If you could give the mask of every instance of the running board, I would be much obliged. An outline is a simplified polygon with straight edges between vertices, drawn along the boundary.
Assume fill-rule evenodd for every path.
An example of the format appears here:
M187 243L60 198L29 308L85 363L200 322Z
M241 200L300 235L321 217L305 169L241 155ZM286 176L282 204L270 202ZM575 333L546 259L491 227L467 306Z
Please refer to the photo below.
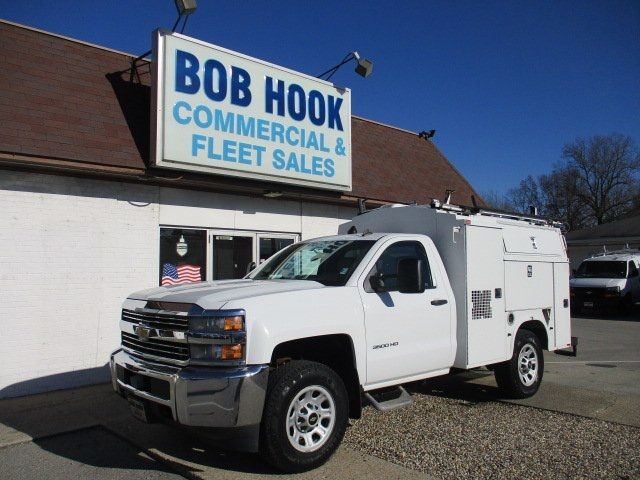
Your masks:
M404 407L410 405L413 401L411 396L402 386L398 386L391 389L387 389L370 392L365 392L365 397L371 404L376 409L384 412Z

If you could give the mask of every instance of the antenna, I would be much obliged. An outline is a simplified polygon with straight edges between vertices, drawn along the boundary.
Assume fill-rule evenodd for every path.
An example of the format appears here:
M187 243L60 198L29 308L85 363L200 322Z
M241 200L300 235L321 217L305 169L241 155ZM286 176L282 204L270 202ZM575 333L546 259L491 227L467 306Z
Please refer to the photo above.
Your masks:
M452 196L452 194L456 191L452 189L447 189L445 192L445 197L444 204L450 204Z
M367 212L366 203L366 199L360 198L357 201L358 215L361 215Z

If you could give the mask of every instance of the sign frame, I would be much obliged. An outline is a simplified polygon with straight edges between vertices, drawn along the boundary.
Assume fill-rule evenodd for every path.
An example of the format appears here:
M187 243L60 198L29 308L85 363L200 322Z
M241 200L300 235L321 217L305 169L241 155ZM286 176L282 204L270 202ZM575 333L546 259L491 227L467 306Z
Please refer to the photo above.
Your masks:
M150 163L155 167L186 171L191 171L216 175L303 187L344 192L352 191L353 177L352 170L353 166L352 141L351 89L344 87L339 87L330 82L249 56L206 42L180 34L157 28L153 33L153 60L151 68L152 79L151 88ZM344 108L341 117L344 128L344 144L348 153L347 158L341 158L342 168L346 170L347 182L338 181L330 182L289 176L285 174L252 172L218 166L209 166L182 160L176 161L165 157L166 128L165 121L165 108L171 108L165 102L165 79L167 75L165 61L165 41L168 36L173 37L250 62L281 72L288 77L292 76L316 83L334 90L344 101ZM280 116L273 120L281 120Z

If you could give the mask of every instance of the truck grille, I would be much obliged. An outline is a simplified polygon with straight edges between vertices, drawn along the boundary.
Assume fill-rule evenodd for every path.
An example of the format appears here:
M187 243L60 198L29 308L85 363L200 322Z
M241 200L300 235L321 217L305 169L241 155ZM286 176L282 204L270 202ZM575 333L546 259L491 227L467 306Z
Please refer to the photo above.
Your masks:
M586 298L584 299L600 298L604 297L607 292L606 288L600 287L572 287L572 291L576 296Z
M121 337L122 347L131 353L151 360L164 361L175 364L186 364L189 360L189 348L188 344L167 340L163 340L152 338L140 340L137 335L124 332L122 332Z
M142 323L152 328L164 330L177 331L188 331L188 316L165 313L135 311L124 309L122 311L122 321L133 323L135 324Z

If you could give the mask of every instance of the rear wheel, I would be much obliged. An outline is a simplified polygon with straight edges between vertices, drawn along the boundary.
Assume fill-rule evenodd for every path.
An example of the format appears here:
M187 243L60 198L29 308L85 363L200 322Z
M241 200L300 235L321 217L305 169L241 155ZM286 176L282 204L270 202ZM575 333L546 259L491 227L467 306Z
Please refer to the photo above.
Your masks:
M348 395L342 379L332 370L323 364L307 361L292 361L276 369L269 381L260 435L260 453L267 462L282 470L289 472L298 472L312 469L326 462L338 447L344 435L348 420Z
M514 344L514 349L512 357L509 361L496 365L494 372L497 383L503 392L510 397L515 398L526 398L534 395L537 391L542 380L544 369L544 359L542 350L538 337L533 333L528 330L521 329L517 332Z

